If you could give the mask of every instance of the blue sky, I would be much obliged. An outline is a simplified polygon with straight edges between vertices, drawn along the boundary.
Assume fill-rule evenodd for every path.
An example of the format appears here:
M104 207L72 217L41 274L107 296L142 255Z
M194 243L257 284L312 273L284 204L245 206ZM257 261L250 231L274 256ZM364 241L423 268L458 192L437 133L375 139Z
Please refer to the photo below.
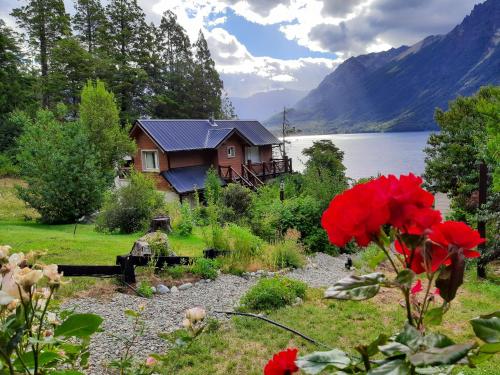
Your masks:
M411 45L430 35L447 33L468 15L476 4L485 0L137 0L149 20L158 23L164 11L171 10L177 15L178 21L186 30L193 42L196 38L200 29L204 32L217 68L224 82L225 89L230 96L249 96L258 92L280 89L291 89L305 91L313 89L344 60L352 56L385 50L403 45ZM13 27L14 21L9 15L13 7L19 6L20 2L16 0L0 0L0 17ZM73 0L64 0L68 12L73 13ZM110 0L100 0L105 4Z

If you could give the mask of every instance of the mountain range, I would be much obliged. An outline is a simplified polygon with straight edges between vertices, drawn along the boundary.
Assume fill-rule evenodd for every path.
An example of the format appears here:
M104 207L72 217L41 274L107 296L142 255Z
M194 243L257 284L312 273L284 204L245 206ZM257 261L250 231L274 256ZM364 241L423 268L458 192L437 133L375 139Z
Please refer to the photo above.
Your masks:
M436 106L445 109L449 101L460 95L466 96L474 93L483 85L500 85L500 0L488 0L475 6L471 13L463 21L447 34L430 36L411 46L404 46L381 52L352 57L342 63L288 112L288 120L293 125L307 133L342 133L380 131L414 131L438 129L433 117ZM272 129L281 123L281 115L277 114L264 123Z
M282 89L280 90L273 90L257 93L248 97L231 97L230 99L235 109L236 113L240 119L249 119L266 120L270 117L278 112L283 111L283 107L292 107L302 98L307 95L308 91L303 91L287 89Z

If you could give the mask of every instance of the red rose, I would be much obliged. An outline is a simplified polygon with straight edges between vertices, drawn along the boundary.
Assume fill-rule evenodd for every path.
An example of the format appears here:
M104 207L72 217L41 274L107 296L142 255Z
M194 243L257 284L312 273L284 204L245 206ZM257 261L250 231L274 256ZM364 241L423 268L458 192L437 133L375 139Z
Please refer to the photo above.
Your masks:
M428 237L431 241L441 248L449 250L450 246L455 246L463 250L463 253L466 258L472 258L479 257L480 253L471 249L484 242L485 242L485 239L480 237L478 232L462 222L448 221L435 225L432 229Z
M298 349L294 348L295 349L289 349L280 352L274 355L272 359L268 362L264 368L264 375L288 375L293 373L298 372L299 368L296 366L295 362L297 358Z
M448 256L448 251L438 246L432 246L429 254L424 253L429 250L424 251L421 247L417 247L413 252L404 244L400 243L399 241L395 241L394 245L396 251L404 256L407 267L417 274L420 274L424 272L436 272L441 265L449 265L451 262ZM424 260L427 259L427 262ZM430 267L430 269L426 268Z
M389 204L390 214L389 223L406 233L420 235L425 231L441 221L441 216L440 212L433 209L434 197L431 193L424 190L421 186L423 182L422 178L416 176L410 173L409 175L401 175L399 179L392 175L387 176L387 186L389 198Z
M423 289L422 283L420 279L412 286L412 287L410 291L412 295L413 294L416 294L422 291Z
M378 179L357 185L337 196L332 200L329 207L324 213L322 217L322 226L327 231L330 241L337 246L343 246L353 238L361 246L365 246L379 235L381 226L387 222L389 215L387 200L387 191Z

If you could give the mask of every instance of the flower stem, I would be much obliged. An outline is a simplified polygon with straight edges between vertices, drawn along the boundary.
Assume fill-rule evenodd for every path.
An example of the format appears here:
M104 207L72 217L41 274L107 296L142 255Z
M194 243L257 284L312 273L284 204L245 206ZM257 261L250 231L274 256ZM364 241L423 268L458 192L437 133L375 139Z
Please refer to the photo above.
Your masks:
M413 320L412 311L411 313L410 294L409 289L406 288L402 290L405 298L405 304L407 315L407 319L409 324L413 326L415 326L415 324Z
M429 306L430 302L429 296L430 290L435 273L431 273L429 278L428 276L428 284L426 290L425 296L424 298L422 307L418 321L417 328L419 328L422 326L425 313L426 313Z
M376 239L375 243L384 253L389 260L396 274L399 273L398 269L396 266L396 265L393 260L388 251L383 244L382 244L377 240Z
M0 351L0 355L4 358L9 369L9 374L13 375L15 374L13 366L11 361L8 355L2 351Z

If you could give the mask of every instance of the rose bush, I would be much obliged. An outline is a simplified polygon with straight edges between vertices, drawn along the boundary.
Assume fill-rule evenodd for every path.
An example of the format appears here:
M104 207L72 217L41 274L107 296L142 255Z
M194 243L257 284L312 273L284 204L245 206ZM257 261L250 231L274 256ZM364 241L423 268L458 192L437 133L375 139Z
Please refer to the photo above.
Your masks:
M0 374L82 374L80 370L86 368L89 356L88 345L92 334L98 330L102 320L99 316L91 314L75 314L63 311L58 314L49 311L49 305L59 287L63 283L62 274L58 272L57 265L44 265L36 263L35 254L11 253L10 246L0 246ZM31 268L28 263L34 264Z
M334 198L323 215L321 223L333 245L343 246L353 239L361 246L366 246L373 241L385 254L394 272L393 277L377 272L361 276L352 275L339 281L325 291L325 297L344 300L364 300L374 297L382 287L398 288L404 297L407 322L402 331L391 337L382 334L373 342L367 345L358 345L355 349L358 355L350 355L337 349L326 352L316 352L299 358L294 362L304 373L315 374L334 369L340 374L352 373L373 375L388 374L434 374L449 373L455 364L474 366L500 351L500 311L471 320L473 330L482 343L455 344L451 339L441 334L429 331L429 326L440 324L463 280L466 258L475 258L481 255L474 248L485 241L478 232L461 222L442 221L440 212L433 208L434 196L422 188L422 179L410 174L405 176L383 176L355 186ZM289 369L284 372L273 372L288 375L296 370ZM273 369L274 358L267 364Z

